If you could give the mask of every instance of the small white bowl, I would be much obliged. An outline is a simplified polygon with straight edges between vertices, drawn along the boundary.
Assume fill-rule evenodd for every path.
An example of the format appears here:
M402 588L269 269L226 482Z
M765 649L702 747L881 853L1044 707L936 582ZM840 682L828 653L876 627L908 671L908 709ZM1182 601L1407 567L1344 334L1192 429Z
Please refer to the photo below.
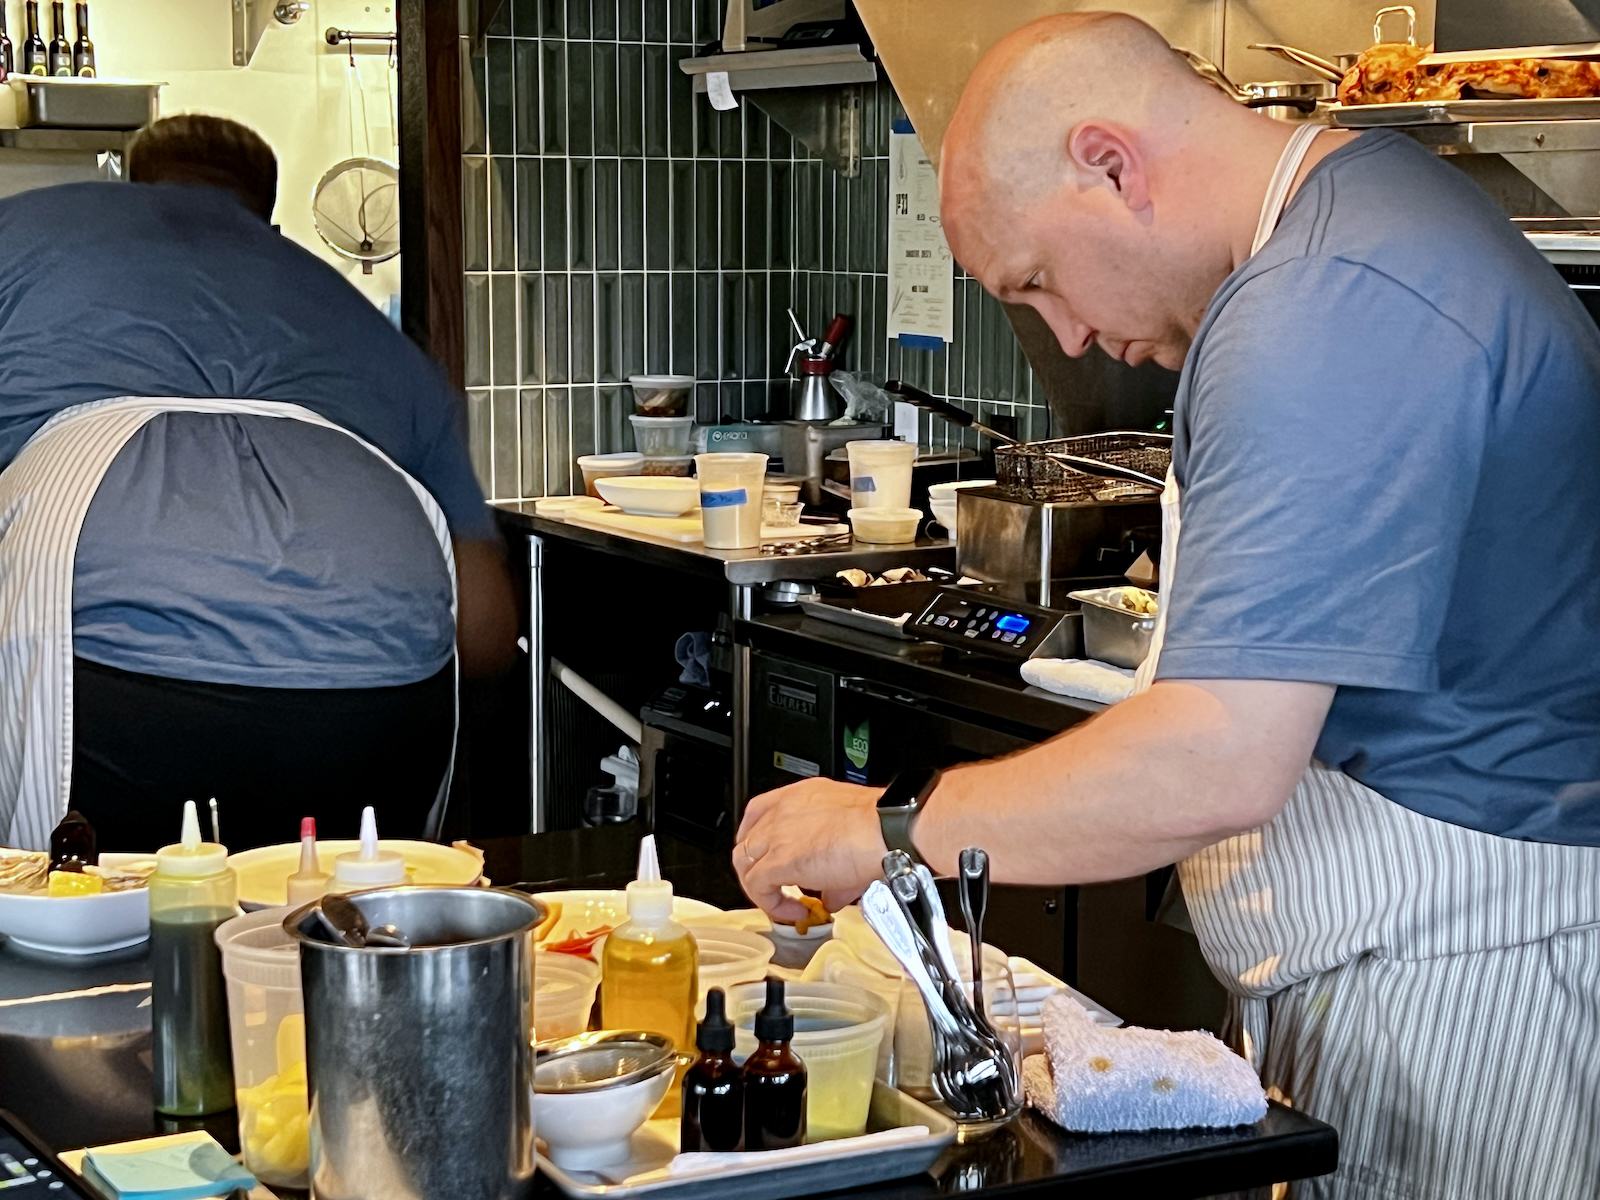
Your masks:
M798 933L795 926L773 921L770 931L766 935L774 947L773 964L779 966L794 969L804 969L824 943L831 939L833 928L832 922L811 926L806 934Z
M996 480L992 479L983 479L981 480L966 480L954 481L930 485L929 490L930 499L953 499L958 491L969 488L995 486Z
M149 895L146 887L90 895L50 897L46 895L0 893L0 932L22 949L50 954L79 957L122 949L138 944L149 937ZM101 861L108 866L145 859L149 856L105 854ZM16 853L0 850L0 854Z
M565 1170L590 1171L628 1160L632 1134L654 1113L674 1081L677 1058L665 1038L614 1031L592 1033L538 1046L532 1109L536 1131L551 1161ZM666 1043L664 1050L657 1046L653 1064L634 1071L603 1060L592 1081L582 1081L582 1070L559 1065L558 1057L606 1053L606 1042L647 1038ZM618 1073L635 1076L613 1083L608 1076Z
M604 478L595 480L595 487L603 499L631 514L675 518L693 511L699 504L699 485L692 479L663 475Z
M956 537L958 529L958 502L953 498L946 499L938 498L930 498L930 506L934 519L950 535L952 539Z
M917 508L853 508L849 510L849 517L856 538L861 541L877 544L901 544L914 542L924 514Z

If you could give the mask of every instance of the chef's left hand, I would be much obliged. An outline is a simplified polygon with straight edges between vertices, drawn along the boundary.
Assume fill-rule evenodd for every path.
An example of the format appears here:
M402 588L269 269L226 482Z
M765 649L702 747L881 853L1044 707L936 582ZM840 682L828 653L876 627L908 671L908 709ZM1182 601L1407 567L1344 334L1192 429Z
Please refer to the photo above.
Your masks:
M882 790L816 777L758 796L748 804L733 853L733 864L746 895L775 919L793 921L805 916L801 904L781 895L781 888L788 884L819 894L830 913L857 900L872 880L881 876L881 861L886 852L875 805Z

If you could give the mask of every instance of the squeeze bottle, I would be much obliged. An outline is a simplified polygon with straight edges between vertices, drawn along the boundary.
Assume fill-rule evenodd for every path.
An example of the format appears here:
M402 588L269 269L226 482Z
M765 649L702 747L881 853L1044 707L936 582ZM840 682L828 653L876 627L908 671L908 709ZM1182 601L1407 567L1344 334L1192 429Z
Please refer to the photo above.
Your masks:
M332 892L345 892L378 887L402 885L406 883L406 869L403 856L398 852L379 849L374 809L369 805L363 809L360 833L360 851L341 854L335 859L333 879L325 891Z
M154 1108L166 1115L191 1116L222 1112L235 1106L227 1005L220 952L214 937L216 927L236 914L236 881L224 845L202 842L195 803L186 800L180 842L158 850L156 868L149 881L152 985L152 1064Z
M301 854L297 871L289 876L286 882L287 904L291 907L299 907L319 899L328 891L331 876L321 870L316 848L316 829L314 817L306 816L301 821Z
M644 1030L670 1037L681 1053L694 1045L698 950L691 934L672 919L672 885L662 879L653 835L646 835L641 844L637 879L626 886L628 920L607 936L602 954L601 1011L604 1028ZM674 1081L656 1112L655 1117L677 1116L680 1111L680 1090L684 1068L680 1064Z

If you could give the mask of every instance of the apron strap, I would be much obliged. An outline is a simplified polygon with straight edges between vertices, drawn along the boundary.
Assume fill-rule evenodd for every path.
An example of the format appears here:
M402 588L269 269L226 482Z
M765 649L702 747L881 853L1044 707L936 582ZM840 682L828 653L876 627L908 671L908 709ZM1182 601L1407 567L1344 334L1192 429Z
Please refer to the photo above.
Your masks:
M1326 127L1318 123L1306 122L1295 129L1285 147L1270 179L1264 198L1251 250L1252 256L1260 251L1275 231L1288 200L1293 183L1314 140Z

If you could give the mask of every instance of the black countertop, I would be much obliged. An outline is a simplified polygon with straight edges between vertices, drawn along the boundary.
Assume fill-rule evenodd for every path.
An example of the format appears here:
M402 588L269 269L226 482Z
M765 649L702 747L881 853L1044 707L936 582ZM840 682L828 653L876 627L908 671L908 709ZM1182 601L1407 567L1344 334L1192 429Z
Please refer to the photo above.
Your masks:
M148 963L141 947L109 961L69 965L25 959L0 946L0 1106L14 1112L57 1151L195 1127L156 1117L150 1106ZM1147 1195L1199 1197L1328 1173L1337 1163L1337 1135L1330 1126L1275 1104L1260 1123L1235 1129L1085 1136L1065 1133L1030 1111L993 1136L949 1150L929 1174L860 1193L876 1200L929 1200L941 1196L1005 1196L1070 1194L1075 1197ZM550 888L619 886L633 877L639 834L625 827L485 840L486 870L496 883L520 882ZM663 872L683 894L732 908L743 905L724 854L664 836L659 840ZM229 1148L238 1148L232 1112L206 1119L205 1126ZM554 1200L559 1192L541 1177L535 1189L538 1200Z

